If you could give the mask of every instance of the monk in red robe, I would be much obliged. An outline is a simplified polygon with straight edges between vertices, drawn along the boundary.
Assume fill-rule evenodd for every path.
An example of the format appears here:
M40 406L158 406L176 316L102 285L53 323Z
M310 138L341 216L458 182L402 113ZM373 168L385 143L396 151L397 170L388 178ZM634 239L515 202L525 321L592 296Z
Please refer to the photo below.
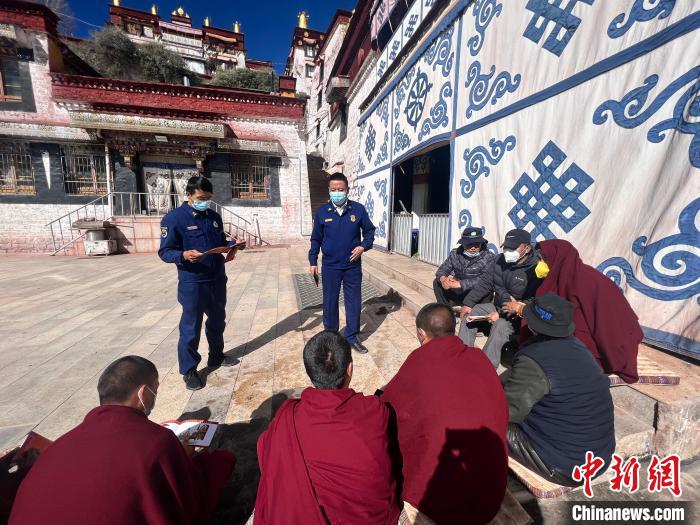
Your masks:
M605 373L618 375L627 383L638 382L637 359L639 345L644 337L637 316L620 290L611 280L591 266L585 264L572 244L563 240L546 240L538 243L537 247L544 263L546 276L536 293L537 298L548 293L553 293L574 304L575 308L573 318L576 328L574 334L591 352ZM530 338L530 332L524 324L521 330L521 343Z
M493 366L481 350L467 346L455 335L455 320L453 312L445 305L429 304L420 311L416 320L418 338L422 346L411 354L384 390L382 397L396 411L399 445L403 467L403 499L439 525L485 524L497 514L505 494L507 475L507 451L506 430L508 422L508 405L499 379Z
M254 525L314 525L329 524L396 525L400 510L397 502L396 489L388 447L389 410L379 398L358 393L349 388L352 372L351 344L337 332L325 331L311 338L304 350L304 365L313 385L303 391L300 400L287 400L280 408L267 431L258 440L258 458L261 474L254 514Z
M225 450L191 456L173 432L149 420L147 416L154 406L159 385L157 368L150 361L137 356L126 356L106 367L98 382L100 406L89 412L83 422L47 448L38 459L20 486L9 521L13 525L77 525L86 524L115 525L138 524L188 524L208 522L235 464L235 457Z

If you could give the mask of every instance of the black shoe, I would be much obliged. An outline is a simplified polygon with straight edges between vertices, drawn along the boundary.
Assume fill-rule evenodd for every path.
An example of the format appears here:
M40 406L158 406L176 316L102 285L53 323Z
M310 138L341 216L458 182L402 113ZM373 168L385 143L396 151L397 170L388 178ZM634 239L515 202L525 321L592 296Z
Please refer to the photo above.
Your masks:
M351 343L352 348L357 352L361 354L365 354L368 353L368 349L361 343L359 341L357 342Z
M207 366L212 368L225 367L231 367L237 365L237 360L229 358L224 355L214 358L208 358L207 362Z
M195 391L203 388L204 386L201 379L198 374L196 368L192 368L191 370L186 373L183 377L186 387L189 390Z

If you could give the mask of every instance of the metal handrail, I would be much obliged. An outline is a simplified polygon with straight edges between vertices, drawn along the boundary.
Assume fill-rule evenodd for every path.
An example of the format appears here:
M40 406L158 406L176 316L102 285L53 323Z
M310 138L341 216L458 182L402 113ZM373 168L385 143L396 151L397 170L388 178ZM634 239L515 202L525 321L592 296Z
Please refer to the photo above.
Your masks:
M172 201L185 199L183 195L175 193L117 192L110 192L91 201L53 220L46 225L50 230L54 249L52 255L56 255L85 236L79 233L79 229L73 226L77 220L90 218L97 219L100 215L102 220L108 220L116 216L129 216L133 217L144 215L144 209L149 216L161 216L172 209ZM261 238L258 225L258 234L251 232L253 223L224 206L212 201L212 206L222 217L224 223L236 229L236 233L242 231L250 245L250 239L254 239L256 244L269 244ZM162 198L168 199L162 206L157 201ZM88 209L92 206L93 210L93 217L89 217ZM70 240L65 242L67 232L70 236ZM63 222L68 221L65 233ZM152 205L153 201L148 199L156 199L156 204ZM150 215L150 211L154 211L156 215ZM60 239L57 247L57 234ZM134 213L138 207L139 213ZM141 205L145 200L146 206ZM74 233L78 229L78 236Z

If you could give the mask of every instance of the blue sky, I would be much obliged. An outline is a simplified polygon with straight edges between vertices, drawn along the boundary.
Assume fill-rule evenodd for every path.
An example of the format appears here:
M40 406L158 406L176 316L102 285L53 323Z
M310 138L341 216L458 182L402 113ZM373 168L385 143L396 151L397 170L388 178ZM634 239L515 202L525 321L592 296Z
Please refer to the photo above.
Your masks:
M249 58L273 61L278 72L283 72L298 12L304 10L310 14L310 27L325 32L337 8L352 10L357 0L181 0L122 0L122 6L148 11L155 1L162 17L169 21L171 12L181 5L190 14L194 27L201 27L204 17L211 16L213 26L231 30L233 23L236 19L241 22ZM82 21L75 20L74 35L86 38L96 26L103 27L108 17L108 6L112 0L68 0L74 16Z

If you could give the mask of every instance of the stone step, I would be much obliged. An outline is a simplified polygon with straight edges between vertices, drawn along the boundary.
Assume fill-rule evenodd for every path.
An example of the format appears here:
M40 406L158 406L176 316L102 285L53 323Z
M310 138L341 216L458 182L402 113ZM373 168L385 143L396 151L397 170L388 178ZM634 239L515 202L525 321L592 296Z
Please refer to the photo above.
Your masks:
M637 417L623 408L615 404L615 417L616 453L625 458L635 456L639 458L649 456L652 451L655 429L652 423L641 420Z
M372 271L380 272L391 280L401 284L424 297L428 303L435 300L432 284L437 268L426 263L410 258L401 255L373 250L363 256L363 265Z

